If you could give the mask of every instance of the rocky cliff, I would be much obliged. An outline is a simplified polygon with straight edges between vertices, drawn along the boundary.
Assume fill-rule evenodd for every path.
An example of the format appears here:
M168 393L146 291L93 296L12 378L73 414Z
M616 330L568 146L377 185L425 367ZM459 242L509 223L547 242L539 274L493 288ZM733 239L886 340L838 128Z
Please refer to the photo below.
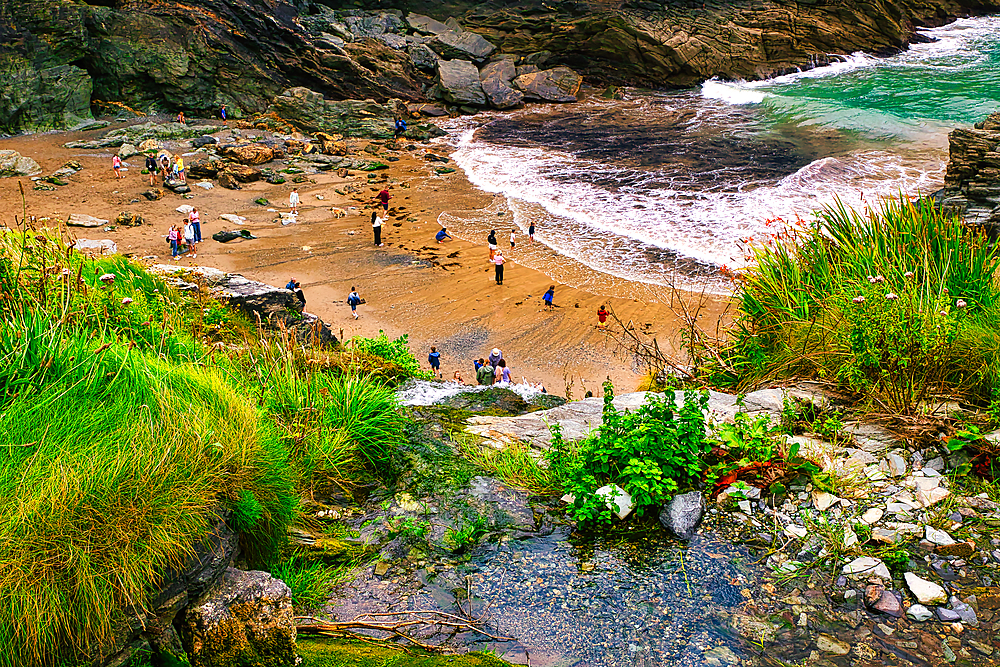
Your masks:
M959 15L1000 10L1000 0L675 0L666 3L649 0L496 0L485 2L404 0L366 3L378 11L346 10L342 7L367 4L310 0L205 0L196 4L170 0L21 0L0 3L0 132L73 127L96 112L126 107L144 112L185 110L189 115L206 115L226 103L232 115L264 111L277 92L300 85L335 99L358 98L421 100L434 90L437 60L496 46L501 53L537 56L529 64L543 68L567 64L593 80L659 87L686 86L712 76L754 78L827 61L829 55L864 50L883 54L906 46L916 26L939 24ZM407 21L405 11L423 11L440 27L446 23L456 34L444 39Z
M1000 227L1000 113L996 113L969 129L959 128L949 134L949 160L945 180L945 188L934 195L947 212L963 216L967 223L991 226L994 234Z

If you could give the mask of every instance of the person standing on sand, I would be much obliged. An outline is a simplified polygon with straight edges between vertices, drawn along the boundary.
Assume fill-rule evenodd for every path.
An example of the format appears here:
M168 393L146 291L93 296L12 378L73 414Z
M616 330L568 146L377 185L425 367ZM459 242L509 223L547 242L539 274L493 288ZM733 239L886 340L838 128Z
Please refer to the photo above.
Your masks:
M443 379L443 376L440 372L440 353L436 352L436 347L432 346L428 358L429 363L434 374Z
M535 228L535 227L534 222L530 223L528 233L529 237L529 241L532 243L534 242Z
M353 285L351 288L351 292L348 297L347 301L351 308L354 319L358 319L359 318L358 314L356 310L357 306L361 304L362 300L356 291L356 289Z
M486 385L484 386L492 385L494 381L494 368L488 364L481 365L477 372L477 380L480 385Z
M118 155L114 155L112 161L113 170L117 179L121 179L125 177L121 174L122 162L122 158Z
M554 291L554 285L550 285L549 289L546 292L543 296L543 301L545 305L546 309L550 309L554 307L553 305Z
M155 157L155 153L151 152L146 155L145 162L145 167L148 173L149 177L150 186L155 186L155 182L157 171L157 163Z
M181 235L176 225L171 225L167 237L171 246L172 258L177 261L179 254L179 247Z
M384 212L387 213L389 208L389 201L392 197L387 189L383 189L378 193L377 198L381 203Z
M510 238L510 246L512 252L515 248L515 240L516 230L512 229L511 231Z
M598 310L597 314L599 321L598 328L602 329L606 329L607 325L607 320L609 313L606 309L603 303Z
M219 111L221 120L226 121L227 117L226 105L225 104L221 105L221 106Z
M297 188L293 188L290 194L289 198L289 202L292 214L298 214L298 207L300 203L300 199Z
M181 181L186 183L185 167L182 155L181 157L179 154L176 160L175 165L175 169L177 176Z
M378 247L384 246L381 240L381 236L383 219L379 217L376 211L373 211L371 217L371 221L374 237L374 245Z
M194 227L187 218L184 221L183 233L184 241L187 246L188 252L188 256L192 258L197 258L196 249L196 244Z
M494 261L495 254L497 250L497 241L496 234L495 230L491 230L490 234L489 234L487 239L489 248L489 261L492 262Z
M495 254L494 258L495 270L495 279L497 285L503 285L505 259L500 250L498 249Z
M198 243L202 242L202 238L200 224L200 213L196 207L189 213L188 220L194 231L195 242Z

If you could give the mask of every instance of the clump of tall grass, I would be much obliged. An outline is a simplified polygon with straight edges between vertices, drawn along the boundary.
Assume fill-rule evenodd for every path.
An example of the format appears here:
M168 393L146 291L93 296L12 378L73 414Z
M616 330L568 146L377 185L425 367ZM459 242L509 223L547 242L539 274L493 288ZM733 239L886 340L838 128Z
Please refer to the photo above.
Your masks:
M972 399L988 400L1000 385L1000 358L993 343L1000 339L1000 302L996 276L1000 256L984 230L967 226L958 219L940 213L927 198L913 201L901 196L860 212L837 203L818 213L814 225L798 224L749 248L751 264L738 290L738 316L726 360L735 372L727 381L745 387L779 378L799 375L820 377L837 383L882 409L907 412L938 391L963 394Z

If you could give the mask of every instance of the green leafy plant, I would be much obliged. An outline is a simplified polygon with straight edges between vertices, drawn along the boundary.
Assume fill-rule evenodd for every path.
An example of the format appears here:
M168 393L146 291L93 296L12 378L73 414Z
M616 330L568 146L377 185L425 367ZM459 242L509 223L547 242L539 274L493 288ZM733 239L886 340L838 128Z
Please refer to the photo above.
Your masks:
M347 571L343 568L329 566L321 562L311 562L299 555L294 555L279 562L270 568L271 575L289 585L293 604L299 609L315 609L326 603L335 585L347 579Z
M231 512L228 523L236 532L248 532L254 529L264 517L264 510L252 491L244 489L239 492L239 496L231 505Z
M433 374L429 371L422 369L419 361L414 355L408 346L408 338L405 334L395 339L390 338L382 330L376 338L366 338L360 337L352 339L351 344L352 349L357 352L378 357L399 369L405 376L426 379L433 379Z
M489 526L486 517L476 514L460 528L456 529L449 528L445 530L444 540L453 546L456 552L464 552L479 542L489 531Z

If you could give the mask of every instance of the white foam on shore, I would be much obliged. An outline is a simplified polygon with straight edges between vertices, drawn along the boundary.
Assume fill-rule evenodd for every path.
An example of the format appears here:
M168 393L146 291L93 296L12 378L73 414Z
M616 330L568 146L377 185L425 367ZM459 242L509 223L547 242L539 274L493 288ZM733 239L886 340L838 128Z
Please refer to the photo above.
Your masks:
M397 397L400 403L405 406L430 406L462 393L474 393L484 391L491 387L483 385L466 385L451 381L437 381L413 380L408 382L397 391ZM529 401L543 394L540 387L525 383L499 383L492 387L507 388L521 396L525 401Z

